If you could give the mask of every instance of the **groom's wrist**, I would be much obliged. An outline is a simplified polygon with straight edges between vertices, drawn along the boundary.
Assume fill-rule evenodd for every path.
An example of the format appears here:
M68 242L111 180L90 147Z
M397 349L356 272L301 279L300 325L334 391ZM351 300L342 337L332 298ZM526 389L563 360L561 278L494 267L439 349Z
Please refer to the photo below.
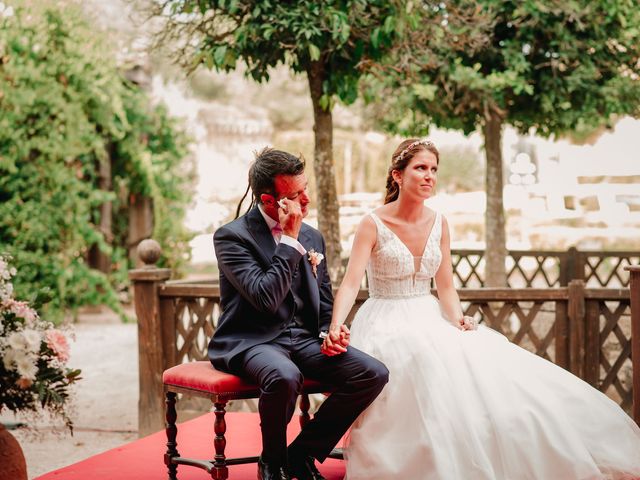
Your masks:
M329 334L330 333L326 330L321 330L319 334L319 338L324 340Z

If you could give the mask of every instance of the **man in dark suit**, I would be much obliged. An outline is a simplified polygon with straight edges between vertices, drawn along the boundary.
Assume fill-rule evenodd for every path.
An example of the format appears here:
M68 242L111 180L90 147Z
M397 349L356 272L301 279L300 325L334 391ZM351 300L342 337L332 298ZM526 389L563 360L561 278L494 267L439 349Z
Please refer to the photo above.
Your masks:
M388 380L388 371L381 362L349 346L348 328L328 334L333 304L331 284L324 259L325 245L321 233L302 222L309 204L304 164L298 157L273 149L266 149L258 154L249 171L249 184L254 198L249 212L215 231L214 243L220 274L220 291L222 312L208 351L211 362L218 369L239 375L257 383L261 389L259 404L263 449L258 465L258 478L284 480L292 478L303 480L323 480L313 460L323 461L360 413L376 398ZM336 386L335 390L287 449L286 427L292 417L303 379L307 376ZM330 341L321 341L329 334Z

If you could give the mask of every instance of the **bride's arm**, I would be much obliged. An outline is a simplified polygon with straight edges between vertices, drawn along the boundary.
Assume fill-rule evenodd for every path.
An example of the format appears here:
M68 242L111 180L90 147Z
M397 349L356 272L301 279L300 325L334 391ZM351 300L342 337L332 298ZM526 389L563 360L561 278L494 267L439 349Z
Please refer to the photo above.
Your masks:
M340 333L344 332L348 335L348 329L344 324L359 291L360 287L370 255L375 245L377 231L375 221L368 215L363 218L357 229L353 243L351 253L345 274L334 300L332 318L329 333L324 346L328 349L338 346Z
M460 329L465 329L464 317L458 294L454 286L453 279L453 274L450 245L450 235L447 220L443 215L442 220L442 227L441 246L442 258L440 266L435 276L436 285L438 293L439 302L444 315L453 325Z

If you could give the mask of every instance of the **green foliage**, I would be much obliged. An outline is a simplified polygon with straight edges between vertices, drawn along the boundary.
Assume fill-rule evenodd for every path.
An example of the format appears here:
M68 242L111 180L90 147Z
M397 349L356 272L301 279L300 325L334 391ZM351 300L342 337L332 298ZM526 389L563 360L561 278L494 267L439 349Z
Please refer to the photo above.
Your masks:
M130 196L137 193L153 197L159 242L178 237L176 250L165 249L173 266L179 264L184 254L183 235L179 226L184 215L190 177L180 165L186 153L186 136L179 131L163 109L151 106L145 94L126 82L116 67L114 56L99 35L84 22L80 10L72 4L53 2L22 3L16 6L14 16L0 18L0 251L12 255L20 273L14 282L19 296L28 296L47 288L52 296L48 315L58 315L66 308L105 303L118 310L118 301L114 287L126 283L126 255L127 208ZM108 276L90 268L86 261L88 250L94 245L111 256L114 271ZM114 240L109 242L98 228L100 206L106 202L114 202ZM111 161L112 183L116 191L102 191L98 187L100 165Z
M322 108L329 109L335 96L346 103L352 103L358 96L358 83L363 59L379 59L398 33L396 3L385 1L343 0L286 2L264 1L233 1L219 0L208 2L193 0L165 0L158 10L162 16L170 14L168 30L184 35L186 30L180 26L185 23L190 24L194 43L198 46L192 58L188 59L192 67L203 64L210 68L227 71L234 70L239 59L247 64L247 75L258 81L269 80L269 70L281 63L287 64L294 72L308 72L314 63L321 63L324 74Z
M385 126L392 129L395 123L403 133L413 130L423 134L429 120L443 127L473 131L490 114L496 115L523 133L534 127L540 135L559 134L608 124L613 115L640 115L640 9L629 0L553 2L543 1L509 2L485 0L441 5L422 11L424 25L442 25L453 5L460 9L476 9L479 20L467 34L477 39L472 48L461 50L455 39L459 34L445 27L445 36L433 34L429 37L443 40L412 44L412 53L399 49L387 61L395 66L401 57L413 66L376 83L370 96L385 97L380 92L396 91L402 103L394 106L399 113L395 122L387 116Z

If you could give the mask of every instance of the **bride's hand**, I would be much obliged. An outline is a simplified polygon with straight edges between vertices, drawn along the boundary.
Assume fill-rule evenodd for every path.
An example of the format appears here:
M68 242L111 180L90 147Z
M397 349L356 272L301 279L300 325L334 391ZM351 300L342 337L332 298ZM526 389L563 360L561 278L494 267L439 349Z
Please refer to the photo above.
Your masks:
M460 326L461 330L465 331L466 330L477 330L478 326L477 322L473 317L469 316L463 316L463 317L460 321Z

